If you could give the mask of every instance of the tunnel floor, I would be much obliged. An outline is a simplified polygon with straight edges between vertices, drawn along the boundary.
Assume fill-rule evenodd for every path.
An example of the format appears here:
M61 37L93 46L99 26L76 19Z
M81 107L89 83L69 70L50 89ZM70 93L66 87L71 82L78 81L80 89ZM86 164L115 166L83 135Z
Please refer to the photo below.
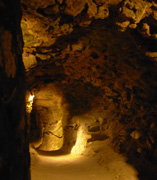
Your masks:
M71 155L73 154L58 156L47 156L39 155L34 149L30 148L31 158L31 176L32 180L89 180L139 180L137 176L138 174L136 170L130 165L126 163L126 159L125 157L114 152L109 146L107 140L103 141L98 141L89 143L84 153L80 155Z

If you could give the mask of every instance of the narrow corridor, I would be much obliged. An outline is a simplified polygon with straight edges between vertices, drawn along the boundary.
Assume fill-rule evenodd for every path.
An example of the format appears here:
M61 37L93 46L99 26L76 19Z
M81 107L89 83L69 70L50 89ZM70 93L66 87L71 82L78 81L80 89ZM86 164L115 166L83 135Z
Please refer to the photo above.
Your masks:
M136 170L130 165L126 163L126 158L116 153L108 146L107 141L98 141L90 144L82 155L71 155L71 154L63 156L46 156L40 155L33 149L31 149L31 172L32 180L138 180Z

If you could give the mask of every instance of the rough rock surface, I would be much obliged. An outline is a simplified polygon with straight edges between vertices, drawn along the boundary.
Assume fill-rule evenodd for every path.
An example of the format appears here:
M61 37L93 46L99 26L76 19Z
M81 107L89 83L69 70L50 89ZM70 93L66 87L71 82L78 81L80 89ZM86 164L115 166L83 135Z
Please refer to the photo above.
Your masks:
M24 40L25 44L23 57L30 61L25 56L30 57L31 65L26 63L28 87L32 90L39 86L41 82L46 84L52 82L55 87L61 91L68 105L69 117L65 131L71 132L73 138L70 140L70 135L66 134L68 141L75 141L76 132L81 122L85 123L89 131L90 138L88 141L102 140L109 138L111 144L115 151L125 153L128 158L128 161L136 167L142 180L147 179L151 180L156 177L156 173L157 147L157 134L156 118L157 98L156 94L157 84L156 80L157 76L157 18L156 13L157 9L157 5L156 1L136 0L126 0L122 1L110 0L106 1L102 0L90 0L82 1L78 0L68 1L51 1L53 4L30 5L30 1L22 0L23 12L23 17L22 24ZM32 56L34 60L32 63Z
M0 140L1 144L0 153L0 180L18 180L16 179L24 180L29 180L30 178L29 165L30 167L29 149L27 129L27 125L25 115L25 70L22 61L22 47L23 49L22 35L20 25L21 16L20 1L18 0L13 1L9 0L8 1L0 0L0 18L1 16L0 25Z
M31 119L31 125L32 123L31 130L31 137L34 138L30 141L34 142L34 146L40 150L49 151L53 151L61 149L63 145L64 141L64 137L63 126L64 128L67 122L67 118L66 105L63 99L61 92L55 88L53 84L49 83L51 84L41 85L39 86L37 91L34 90L35 99L33 105L33 110L31 114L32 118Z

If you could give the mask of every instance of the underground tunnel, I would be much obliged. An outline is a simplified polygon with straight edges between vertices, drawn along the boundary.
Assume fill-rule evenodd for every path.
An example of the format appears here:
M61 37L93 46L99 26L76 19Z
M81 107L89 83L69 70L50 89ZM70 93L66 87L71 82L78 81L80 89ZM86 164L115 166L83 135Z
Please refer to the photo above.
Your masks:
M0 30L0 115L0 137L2 144L0 150L0 179L17 180L47 180L51 179L58 180L89 180L157 180L157 94L157 0L51 0L19 0L9 1L0 0L0 13L1 17Z

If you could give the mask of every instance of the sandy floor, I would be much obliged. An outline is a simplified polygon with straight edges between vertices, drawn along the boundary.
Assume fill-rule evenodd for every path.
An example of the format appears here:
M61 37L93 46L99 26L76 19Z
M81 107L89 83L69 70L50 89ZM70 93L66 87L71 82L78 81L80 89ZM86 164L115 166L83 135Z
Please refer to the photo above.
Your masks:
M97 141L89 144L85 152L81 155L77 155L55 156L43 156L38 154L34 149L30 149L31 155L31 174L32 180L138 180L136 170L130 165L126 163L126 159L122 156L117 154L107 145L107 141Z

